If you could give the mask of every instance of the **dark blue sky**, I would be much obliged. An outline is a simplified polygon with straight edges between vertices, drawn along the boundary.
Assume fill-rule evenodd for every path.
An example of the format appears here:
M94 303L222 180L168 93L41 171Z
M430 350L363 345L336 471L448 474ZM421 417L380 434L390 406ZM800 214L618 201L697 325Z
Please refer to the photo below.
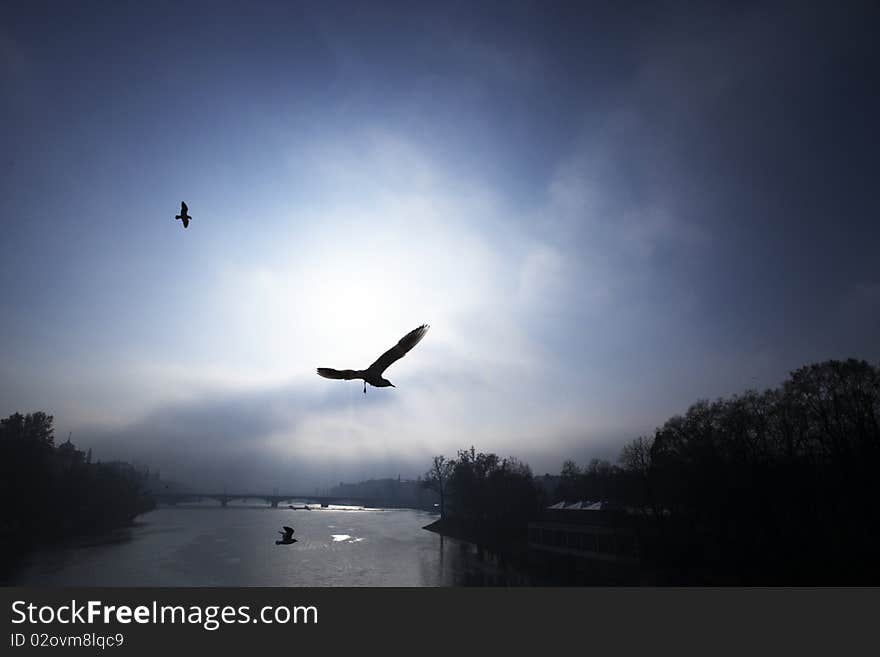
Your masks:
M469 446L520 456L540 470L557 470L564 458L613 457L622 444L697 400L777 384L796 366L829 358L880 359L880 283L876 199L880 80L875 36L880 26L875 2L814 9L803 3L345 3L108 3L6 2L0 10L0 222L0 295L0 413L44 409L55 414L57 429L113 456L142 459L182 478L324 482L423 471L430 455ZM368 393L314 376L316 365L361 367L422 321L433 325L423 344L388 374L400 388ZM185 198L195 219L186 231L172 218ZM197 462L207 445L219 445L209 463Z

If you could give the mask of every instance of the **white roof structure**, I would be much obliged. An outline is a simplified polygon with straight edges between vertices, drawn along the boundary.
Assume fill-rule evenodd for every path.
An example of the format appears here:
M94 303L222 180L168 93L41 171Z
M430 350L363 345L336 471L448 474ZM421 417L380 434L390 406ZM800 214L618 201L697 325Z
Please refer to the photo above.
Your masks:
M589 500L569 503L563 500L548 507L548 509L563 510L573 510L596 511L604 510L607 506L607 502L599 501L594 502Z

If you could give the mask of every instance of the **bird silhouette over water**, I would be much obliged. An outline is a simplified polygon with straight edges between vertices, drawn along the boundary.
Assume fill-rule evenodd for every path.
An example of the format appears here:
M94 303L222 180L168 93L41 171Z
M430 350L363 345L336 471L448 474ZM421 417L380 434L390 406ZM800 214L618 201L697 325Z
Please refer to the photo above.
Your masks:
M297 542L297 539L292 538L293 532L294 534L294 529L288 526L283 526L283 531L277 532L282 535L282 540L276 540L276 545L282 545L280 544L288 545Z
M181 201L181 213L175 216L175 219L182 220L184 228L187 228L190 220L192 218L188 213L188 208L185 202Z
M383 372L392 364L401 358L422 340L429 327L428 325L423 325L408 333L393 347L387 351L365 370L338 370L330 368L317 368L317 373L324 378L345 380L364 379L364 394L366 394L367 383L375 387L397 387L382 376Z

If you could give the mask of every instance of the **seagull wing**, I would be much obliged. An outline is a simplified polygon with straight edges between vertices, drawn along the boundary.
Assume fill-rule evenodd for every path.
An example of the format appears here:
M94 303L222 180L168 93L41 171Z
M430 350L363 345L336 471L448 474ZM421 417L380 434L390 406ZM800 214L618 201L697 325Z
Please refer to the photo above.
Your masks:
M187 228L189 223L189 217L184 216L184 217L181 218L183 223L184 228Z
M358 373L354 370L338 370L330 368L317 368L317 373L324 378L333 379L349 380L359 378Z
M283 526L284 531L285 529L284 536L286 538L291 538L294 532L294 529L288 526Z
M380 375L392 364L401 358L422 340L429 327L428 325L422 325L407 334L393 347L387 351L372 364L369 369Z
M181 213L182 215L186 215L188 211L188 208L185 202L181 201Z

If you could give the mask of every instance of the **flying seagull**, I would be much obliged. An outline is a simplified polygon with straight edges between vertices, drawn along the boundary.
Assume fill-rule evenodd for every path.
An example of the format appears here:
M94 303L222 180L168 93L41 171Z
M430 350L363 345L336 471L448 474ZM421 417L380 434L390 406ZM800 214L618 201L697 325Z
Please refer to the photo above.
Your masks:
M293 532L294 534L294 529L288 526L283 526L284 531L277 532L282 535L282 540L276 540L276 546L281 544L288 545L297 542L297 539L292 538Z
M187 228L190 220L192 218L188 213L188 208L185 202L181 201L181 214L175 216L175 220L176 219L182 220L184 228Z
M345 380L364 379L364 394L366 394L366 387L367 383L375 387L396 387L381 375L391 365L402 357L421 341L428 329L429 325L423 325L406 334L397 344L382 355L366 370L338 370L330 368L318 368L317 372L320 376L331 379L340 379Z

